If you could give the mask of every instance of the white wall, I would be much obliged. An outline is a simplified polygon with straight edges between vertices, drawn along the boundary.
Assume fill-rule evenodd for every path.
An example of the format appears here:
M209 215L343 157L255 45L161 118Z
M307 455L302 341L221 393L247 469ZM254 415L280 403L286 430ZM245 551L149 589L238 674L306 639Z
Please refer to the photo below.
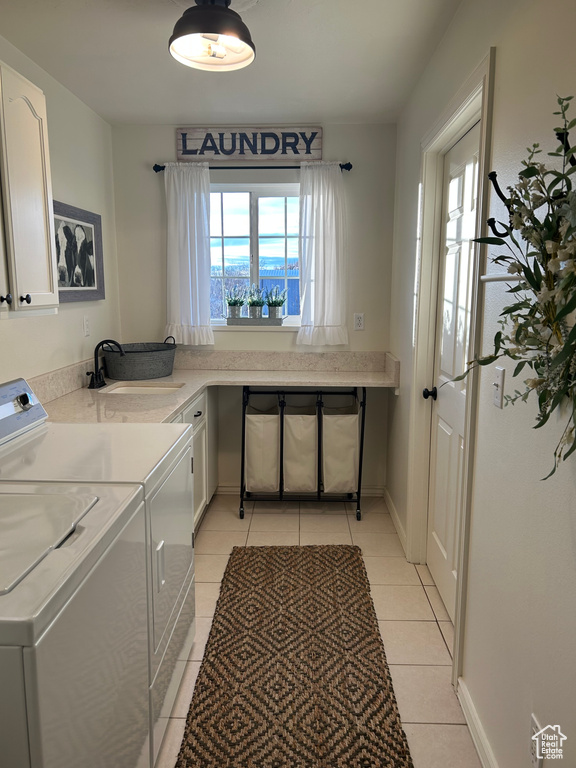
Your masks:
M392 239L395 148L395 125L324 125L324 159L353 162L353 170L345 175L349 229L348 321L350 331L350 351L387 350ZM162 340L166 319L165 289L166 281L166 220L163 176L152 171L152 164L175 160L176 147L175 126L115 126L113 130L113 139L120 285L122 296L121 310L123 341ZM230 349L295 351L295 333L216 331L215 349ZM298 181L297 172L289 171L221 171L210 174L215 182L272 181ZM352 332L353 312L365 312L365 331Z
M0 37L0 60L12 67L43 90L46 97L51 170L54 199L102 215L102 227L106 300L61 305L57 315L38 317L15 317L3 313L0 320L0 344L1 366L0 381L22 376L29 378L89 358L98 339L119 335L119 315L114 206L112 178L111 130L108 124L7 41ZM84 314L88 317L91 330L90 338L83 337L82 322Z
M562 429L561 419L539 431L534 431L535 403L498 410L492 406L492 371L482 370L478 421L463 678L499 768L524 768L529 765L530 713L534 711L542 725L559 724L566 735L564 765L576 765L576 678L574 658L576 628L576 462L570 459L550 481L539 481L551 468L552 453ZM493 45L497 48L492 163L503 186L514 183L527 146L539 141L543 147L554 149L556 94L575 94L576 50L572 41L576 22L576 4L571 0L509 0L505 4L498 0L465 0L404 111L398 127L396 208L390 348L402 363L402 390L389 408L388 489L403 522L407 520L409 392L412 370L412 305L408 299L414 282L415 242L421 140L434 125L455 93ZM484 351L489 352L499 313L509 298L501 284L485 287ZM491 199L491 215L502 218L504 213L498 199ZM506 388L509 393L514 387L509 368Z

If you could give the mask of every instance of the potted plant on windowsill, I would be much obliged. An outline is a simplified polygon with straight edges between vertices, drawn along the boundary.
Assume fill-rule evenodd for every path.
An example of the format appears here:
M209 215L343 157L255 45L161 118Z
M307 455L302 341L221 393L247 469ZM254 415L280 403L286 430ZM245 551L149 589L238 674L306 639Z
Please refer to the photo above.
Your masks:
M242 306L246 303L246 294L245 289L235 284L231 291L226 290L225 294L225 298L227 305L228 317L233 318L240 318Z
M248 306L249 317L252 319L258 319L262 318L262 308L265 304L264 291L253 283L247 297L246 302Z
M265 292L265 302L268 307L268 315L270 319L281 319L283 315L283 306L286 300L287 293L287 289L280 290L278 285L273 288Z

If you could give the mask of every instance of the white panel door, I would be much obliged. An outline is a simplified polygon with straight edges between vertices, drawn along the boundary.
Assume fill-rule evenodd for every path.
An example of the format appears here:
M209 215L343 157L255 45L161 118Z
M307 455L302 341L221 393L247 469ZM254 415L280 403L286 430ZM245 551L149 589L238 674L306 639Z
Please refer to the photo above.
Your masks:
M462 506L467 381L453 382L465 369L470 345L472 266L476 248L470 239L475 238L480 128L478 123L447 152L444 163L441 259L440 268L436 336L434 383L438 398L432 402L432 422L427 554L427 563L450 617L454 621L456 596L459 531Z

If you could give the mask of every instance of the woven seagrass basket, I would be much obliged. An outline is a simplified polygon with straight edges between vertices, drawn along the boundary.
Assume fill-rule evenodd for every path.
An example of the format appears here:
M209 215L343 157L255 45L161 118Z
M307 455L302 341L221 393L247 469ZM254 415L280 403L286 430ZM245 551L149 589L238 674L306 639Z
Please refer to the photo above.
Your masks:
M168 336L163 343L130 343L122 345L125 355L121 355L119 351L110 347L103 346L103 354L108 378L116 380L139 380L159 378L172 375L176 345L174 337Z

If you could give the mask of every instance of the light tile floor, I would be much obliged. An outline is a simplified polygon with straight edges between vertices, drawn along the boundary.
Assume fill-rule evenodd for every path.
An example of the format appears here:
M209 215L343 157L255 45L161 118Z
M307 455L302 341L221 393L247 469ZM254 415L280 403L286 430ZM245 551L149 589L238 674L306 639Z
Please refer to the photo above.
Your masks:
M245 504L245 519L239 520L237 496L215 496L203 520L196 541L196 587L197 617L196 636L156 768L174 768L184 730L186 715L208 636L222 577L233 546L257 545L356 544L362 548L377 616L386 651L400 713L416 768L481 768L458 701L451 684L453 628L427 567L408 563L383 500L379 498L364 498L361 522L355 519L355 505L335 504L253 502Z

